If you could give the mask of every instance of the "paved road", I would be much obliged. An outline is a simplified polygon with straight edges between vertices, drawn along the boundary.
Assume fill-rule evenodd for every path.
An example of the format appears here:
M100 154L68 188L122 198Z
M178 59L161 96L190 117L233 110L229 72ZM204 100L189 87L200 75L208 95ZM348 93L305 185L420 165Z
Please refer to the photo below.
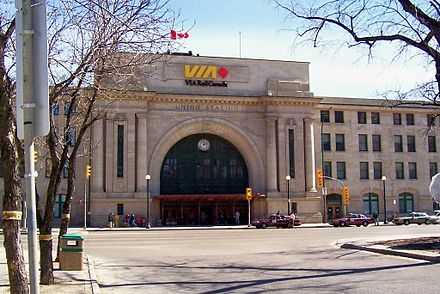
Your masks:
M184 293L267 293L275 290L282 293L335 293L421 293L437 293L438 276L440 272L440 265L406 258L385 256L353 250L341 249L334 244L350 240L390 239L423 235L439 235L440 226L424 226L411 225L400 227L300 228L292 230L285 229L187 230L86 232L86 253L94 257L98 281L102 293Z

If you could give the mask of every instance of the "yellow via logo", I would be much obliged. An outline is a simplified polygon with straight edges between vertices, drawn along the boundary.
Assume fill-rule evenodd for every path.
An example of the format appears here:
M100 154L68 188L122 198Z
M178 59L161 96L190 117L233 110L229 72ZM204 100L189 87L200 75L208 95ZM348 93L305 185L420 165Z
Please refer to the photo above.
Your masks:
M187 78L208 79L216 79L217 77L217 68L216 66L196 65L185 65L184 70L184 77Z

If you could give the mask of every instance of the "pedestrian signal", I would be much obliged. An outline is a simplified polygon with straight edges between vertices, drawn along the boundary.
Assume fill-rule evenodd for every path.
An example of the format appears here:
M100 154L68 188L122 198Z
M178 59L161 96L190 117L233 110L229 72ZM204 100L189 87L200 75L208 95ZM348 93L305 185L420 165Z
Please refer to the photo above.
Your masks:
M349 189L348 187L344 187L343 192L343 197L344 203L345 205L349 204L350 200L349 193Z
M251 200L252 198L252 188L246 188L246 198L247 200Z
M323 179L322 170L320 169L318 169L316 173L317 177L317 185L318 187L322 187L323 185Z
M89 178L91 174L91 167L88 163L86 166L86 178Z

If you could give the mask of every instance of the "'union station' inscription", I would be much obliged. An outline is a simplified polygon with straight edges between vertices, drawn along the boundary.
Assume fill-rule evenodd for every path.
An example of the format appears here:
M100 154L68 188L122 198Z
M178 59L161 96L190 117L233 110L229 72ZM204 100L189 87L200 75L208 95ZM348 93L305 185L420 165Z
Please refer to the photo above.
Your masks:
M235 105L206 105L182 104L178 104L177 106L176 104L176 109L181 110L205 111L210 111L227 112L240 111L239 106Z

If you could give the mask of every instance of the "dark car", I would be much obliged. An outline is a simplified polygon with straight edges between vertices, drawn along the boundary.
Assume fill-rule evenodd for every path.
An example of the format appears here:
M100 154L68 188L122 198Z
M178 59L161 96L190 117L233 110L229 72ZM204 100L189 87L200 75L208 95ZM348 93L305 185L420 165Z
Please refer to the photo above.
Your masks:
M369 225L370 223L374 223L374 219L372 217L366 216L362 214L349 214L348 216L334 219L330 220L330 224L336 227L340 226L341 227L349 226L351 225L355 225L359 228L362 224L365 227Z
M252 223L255 227L259 229L259 228L264 229L268 227L274 227L281 228L279 227L288 228L293 228L294 224L296 226L301 225L301 220L297 218L293 219L292 217L284 215L272 215L266 218L261 218L255 219Z

